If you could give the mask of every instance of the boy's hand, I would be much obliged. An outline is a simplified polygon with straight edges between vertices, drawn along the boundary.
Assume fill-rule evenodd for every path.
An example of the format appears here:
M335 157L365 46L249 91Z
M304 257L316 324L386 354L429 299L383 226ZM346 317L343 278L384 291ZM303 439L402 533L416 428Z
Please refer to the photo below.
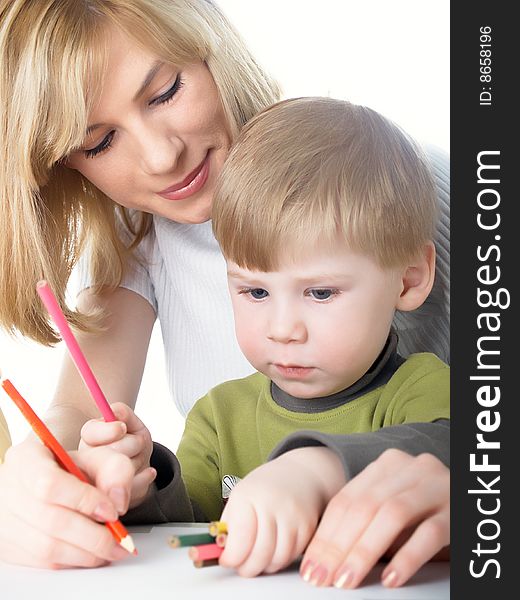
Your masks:
M119 402L110 405L118 421L106 422L102 419L95 419L86 422L81 431L80 450L93 447L108 446L113 450L129 457L132 461L135 471L128 508L139 505L144 499L149 489L156 476L156 471L150 465L150 458L153 448L150 432L129 406L123 403Z
M402 585L426 562L450 543L450 471L436 458L428 453L414 457L404 452L394 449L385 452L362 472L345 485L329 504L303 559L300 571L305 580L317 585L334 585L347 588L357 587L379 559L389 551L394 556L381 574L384 586L395 587Z
M330 498L345 484L345 475L340 461L332 451L322 447L310 447L293 450L259 467L246 476L233 490L222 515L222 520L228 524L228 535L225 549L220 559L220 565L236 569L241 576L252 577L264 572L269 573L275 572L289 565L304 551L316 528L319 519Z
M134 470L130 460L126 457L107 448L96 448L70 454L74 461L96 486L81 481L61 468L56 462L51 452L38 441L30 439L9 449L0 470L0 560L39 568L96 567L127 557L128 553L119 546L108 529L99 522L118 519L118 514L126 512Z

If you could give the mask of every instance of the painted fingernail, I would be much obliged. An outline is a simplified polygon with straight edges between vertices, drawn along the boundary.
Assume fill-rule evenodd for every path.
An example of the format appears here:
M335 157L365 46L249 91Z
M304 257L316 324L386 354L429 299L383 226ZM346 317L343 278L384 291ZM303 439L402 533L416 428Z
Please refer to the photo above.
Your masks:
M397 584L397 578L398 580L397 574L395 570L391 570L388 574L383 577L382 584L386 587L395 587Z
M115 487L110 490L109 495L114 504L116 509L120 513L124 512L126 508L126 492L124 488L120 487Z
M354 576L352 571L347 567L346 569L342 570L339 576L337 576L334 582L335 587L340 589L345 587L349 585L352 581Z
M313 571L315 566L313 562L308 560L302 566L301 571L302 577L305 582L309 582Z
M112 521L116 520L118 516L113 506L108 503L104 502L100 502L96 507L92 513L94 518L99 521Z
M327 569L323 565L319 565L313 569L309 579L309 583L314 586L321 586L325 581L327 577L328 573Z

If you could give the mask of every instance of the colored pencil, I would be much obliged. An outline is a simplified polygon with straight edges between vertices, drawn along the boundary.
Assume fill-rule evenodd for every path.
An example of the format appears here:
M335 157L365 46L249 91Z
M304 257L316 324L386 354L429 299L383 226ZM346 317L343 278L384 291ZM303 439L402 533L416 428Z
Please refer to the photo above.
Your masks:
M175 536L171 536L168 541L169 545L173 548L177 548L191 546L196 546L206 544L210 544L214 542L214 538L208 534L204 533L199 534L181 535Z
M224 522L220 521L214 521L209 523L209 533L214 537L221 533L228 533L227 526L228 525Z
M197 560L193 562L193 565L197 568L201 568L213 566L218 566L219 562L217 558L213 559L203 560Z
M224 548L226 544L227 536L227 534L225 533L221 533L216 536L215 541L216 545L222 548Z
M87 478L60 444L43 422L37 415L11 382L9 379L3 379L1 383L3 388L19 409L33 430L43 443L54 455L57 461L65 470L74 475L83 482L90 483ZM130 553L137 554L133 540L121 522L117 521L107 522L105 524L119 544Z
M199 560L218 559L223 552L223 548L220 547L213 543L214 544L207 544L196 546L190 548L188 553L190 558L194 561Z
M102 414L105 421L115 421L116 418L79 346L60 307L54 294L46 281L42 280L37 283L36 289L43 303L47 309L68 349L73 360L84 382Z

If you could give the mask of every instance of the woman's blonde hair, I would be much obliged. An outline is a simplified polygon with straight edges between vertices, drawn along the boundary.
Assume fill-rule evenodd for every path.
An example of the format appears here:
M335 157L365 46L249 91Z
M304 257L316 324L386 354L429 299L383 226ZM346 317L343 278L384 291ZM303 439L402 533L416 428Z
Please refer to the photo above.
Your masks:
M333 248L341 235L349 248L369 256L384 268L404 265L411 258L417 255L434 236L437 214L435 188L427 162L419 148L399 127L372 109L329 98L297 98L277 103L253 118L243 129L232 149L217 182L212 213L214 233L226 258L245 268L264 271L276 270L285 252L311 251L315 243L328 243Z
M51 344L58 340L35 291L35 284L41 277L48 280L72 324L82 329L91 329L92 319L65 307L65 290L69 277L87 240L91 254L92 276L98 290L105 286L113 288L119 284L131 252L150 228L151 216L143 213L131 222L128 214L119 207L124 221L135 239L129 249L122 243L116 231L116 205L78 173L63 166L63 159L83 143L90 109L98 91L106 63L108 29L114 25L127 33L138 45L156 54L163 60L178 66L204 60L214 78L232 134L237 135L243 124L259 111L279 99L279 88L261 69L218 7L210 0L0 0L0 224L0 325L10 332L18 331L42 343Z

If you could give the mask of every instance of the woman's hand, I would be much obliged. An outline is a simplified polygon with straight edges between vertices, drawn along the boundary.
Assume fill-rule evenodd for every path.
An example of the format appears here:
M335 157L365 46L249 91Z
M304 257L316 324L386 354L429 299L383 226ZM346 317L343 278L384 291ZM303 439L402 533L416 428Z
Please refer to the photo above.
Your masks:
M394 587L402 585L426 562L450 543L450 470L431 454L423 454L415 457L393 448L385 452L362 472L344 486L328 505L317 530L305 553L300 571L304 579L316 585L335 585L341 588L353 588L358 586L379 559L389 551L394 555L382 573L383 586Z
M107 448L100 448L71 453L73 459L95 485L84 483L58 466L51 452L38 441L30 439L9 449L0 468L0 560L39 568L96 567L127 557L128 553L119 546L107 528L99 522L118 519L118 515L126 512L134 471L131 461L126 457Z
M259 467L250 473L233 489L221 518L228 524L228 534L225 549L220 559L220 565L236 569L241 576L252 577L264 572L272 573L284 568L301 555L315 531L319 519L328 501L341 487L345 481L344 472L340 461L334 453L324 447L311 447L293 450Z
M118 421L106 422L102 419L95 419L86 422L82 428L81 433L80 449L108 446L113 450L129 457L132 461L136 473L132 485L129 509L138 505L144 500L151 484L156 476L156 470L150 466L150 458L153 448L150 432L129 406L120 402L110 405Z

